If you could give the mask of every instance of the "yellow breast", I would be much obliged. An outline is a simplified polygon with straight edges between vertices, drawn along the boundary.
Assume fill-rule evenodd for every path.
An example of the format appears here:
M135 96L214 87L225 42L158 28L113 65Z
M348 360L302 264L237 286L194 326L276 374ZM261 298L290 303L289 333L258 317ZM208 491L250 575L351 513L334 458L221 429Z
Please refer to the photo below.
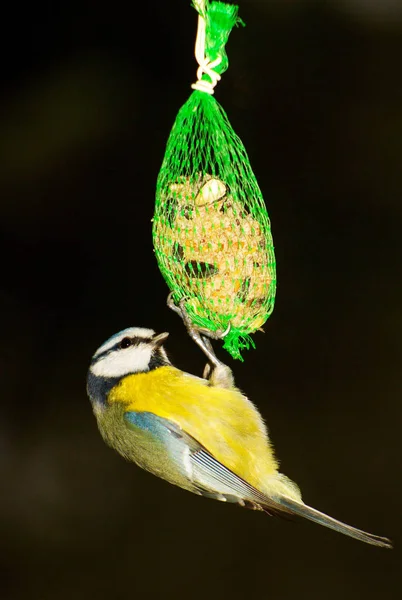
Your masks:
M253 485L258 488L264 479L276 472L278 466L269 442L265 426L259 413L252 403L236 389L227 389L208 386L206 381L191 376L171 366L165 366L149 372L130 375L124 378L110 393L109 402L125 403L128 411L149 412L170 420L178 425L203 445L223 464Z

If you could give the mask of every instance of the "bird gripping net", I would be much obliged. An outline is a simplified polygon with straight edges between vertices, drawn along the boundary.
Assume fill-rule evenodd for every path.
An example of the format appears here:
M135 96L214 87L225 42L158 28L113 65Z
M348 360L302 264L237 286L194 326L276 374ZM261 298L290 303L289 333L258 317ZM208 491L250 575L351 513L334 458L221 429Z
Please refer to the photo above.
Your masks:
M269 219L263 198L243 144L232 128L224 110L213 96L214 87L228 66L225 44L234 25L242 23L238 16L238 7L222 3L194 0L193 4L199 13L196 52L199 67L193 93L179 111L170 134L157 182L155 211L153 222L153 242L159 268L171 291L176 304L183 299L186 310L193 324L215 333L229 330L223 339L225 349L235 358L241 358L241 350L255 345L249 334L261 328L273 310L276 285L275 259Z

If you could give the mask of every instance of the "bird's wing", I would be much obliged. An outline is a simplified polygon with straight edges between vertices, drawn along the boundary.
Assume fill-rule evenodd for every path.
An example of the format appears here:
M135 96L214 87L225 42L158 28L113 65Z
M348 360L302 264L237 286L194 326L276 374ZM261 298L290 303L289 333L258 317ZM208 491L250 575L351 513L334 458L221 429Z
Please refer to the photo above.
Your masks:
M247 507L265 511L271 514L282 514L288 511L248 483L220 462L199 442L195 438L184 431L176 424L171 421L148 412L139 412L131 411L125 413L125 419L129 428L133 430L141 430L154 440L157 447L163 447L163 451L175 464L176 470L188 479L194 491L202 495L224 501L235 502Z
M246 507L264 511L269 514L283 516L296 515L310 520L367 543L388 548L392 547L390 540L361 531L334 519L306 505L302 502L280 494L270 497L262 493L217 460L203 445L173 422L148 412L131 412L125 413L126 423L130 429L140 435L143 443L146 439L145 451L151 457L148 464L144 457L141 466L175 484L199 494L219 500L234 502Z
M292 515L303 517L354 538L376 546L392 548L390 540L361 531L328 516L306 505L302 502L280 494L270 497L262 493L217 460L203 445L173 422L148 412L130 412L125 413L126 424L134 432L141 432L154 453L152 467L142 464L143 467L175 484L205 496L219 500L234 502L246 507L261 510L268 514L288 517Z

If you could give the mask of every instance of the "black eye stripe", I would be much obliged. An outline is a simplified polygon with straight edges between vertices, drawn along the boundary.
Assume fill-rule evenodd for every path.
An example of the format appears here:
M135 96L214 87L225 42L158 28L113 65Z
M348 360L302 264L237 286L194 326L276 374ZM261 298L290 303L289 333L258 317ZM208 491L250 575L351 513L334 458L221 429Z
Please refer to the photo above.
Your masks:
M126 336L117 344L112 348L126 348L140 345L141 344L146 344L151 342L153 338L144 338L133 336L132 337Z
M141 344L149 344L151 341L152 343L152 338L140 338L136 336L130 338L132 347L133 346L138 346Z
M141 343L146 344L152 342L152 338L150 337L145 338L134 336L130 337L129 335L124 338L115 344L110 348L102 352L95 357L93 359L91 363L92 365L104 358L111 353L117 350L122 350L121 344L124 339L128 337L131 341L130 347L134 347L140 345Z

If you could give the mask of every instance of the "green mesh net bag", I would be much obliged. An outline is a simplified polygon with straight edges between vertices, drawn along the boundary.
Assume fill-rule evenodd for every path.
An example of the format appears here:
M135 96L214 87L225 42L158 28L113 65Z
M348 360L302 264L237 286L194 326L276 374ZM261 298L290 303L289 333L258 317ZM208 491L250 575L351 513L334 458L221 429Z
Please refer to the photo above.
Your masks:
M193 2L199 13L196 55L199 66L197 83L193 85L194 91L179 112L169 137L163 162L157 181L155 212L153 222L153 240L158 265L171 291L176 304L184 297L186 310L193 324L213 332L229 330L224 339L224 347L233 357L241 359L240 350L254 346L250 334L260 329L273 310L276 285L275 260L269 219L263 198L242 142L233 130L223 109L212 95L215 84L228 66L225 44L234 25L241 22L237 16L238 7L217 2L208 3Z

